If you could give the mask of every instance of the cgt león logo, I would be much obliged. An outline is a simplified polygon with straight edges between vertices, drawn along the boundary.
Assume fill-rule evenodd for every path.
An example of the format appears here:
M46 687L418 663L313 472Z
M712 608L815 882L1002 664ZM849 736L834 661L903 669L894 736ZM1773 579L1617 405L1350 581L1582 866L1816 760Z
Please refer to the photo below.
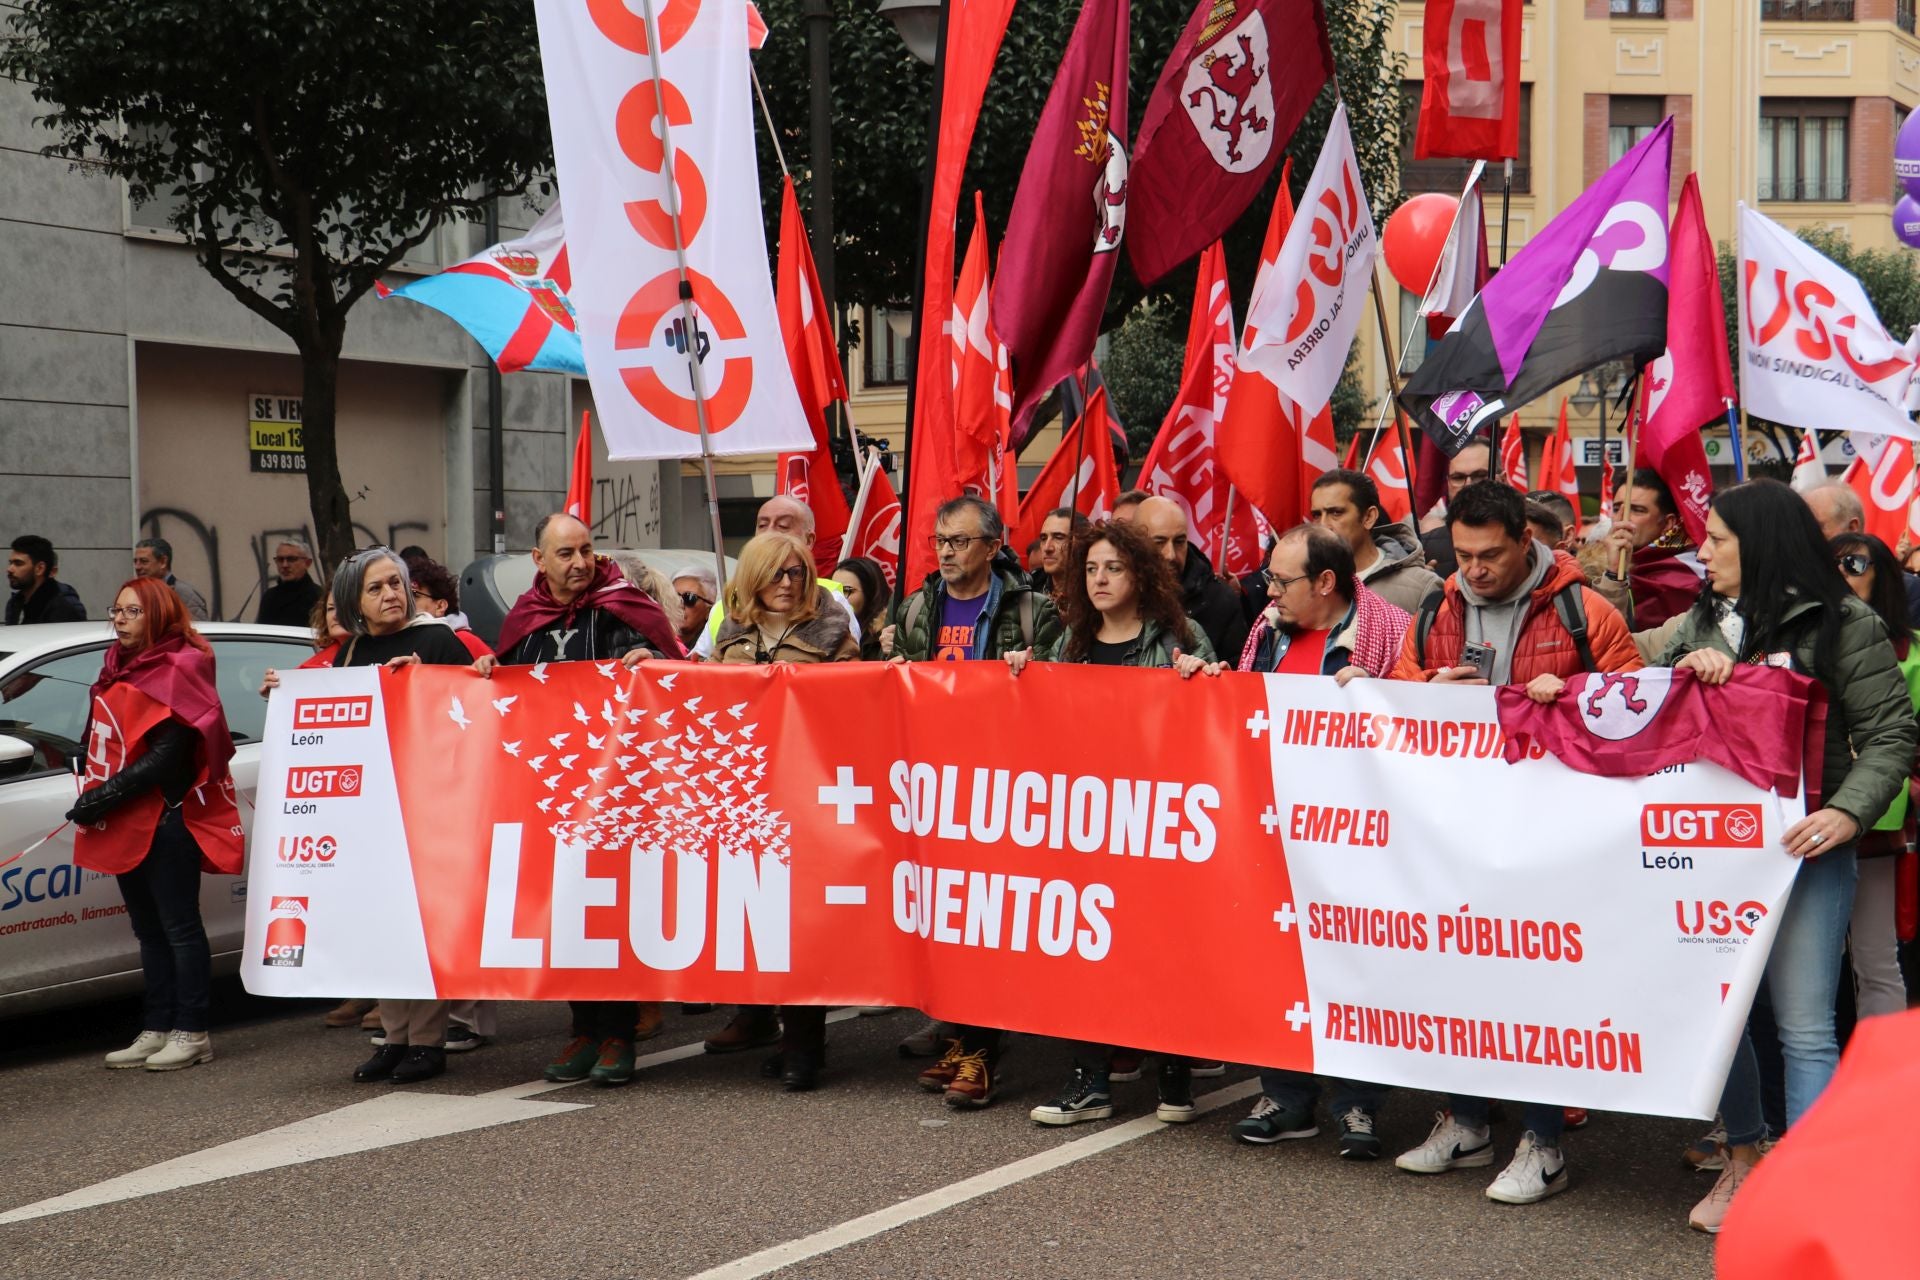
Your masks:
M263 959L263 964L270 967L299 967L303 964L306 939L306 919L309 899L305 897L275 896L271 900Z

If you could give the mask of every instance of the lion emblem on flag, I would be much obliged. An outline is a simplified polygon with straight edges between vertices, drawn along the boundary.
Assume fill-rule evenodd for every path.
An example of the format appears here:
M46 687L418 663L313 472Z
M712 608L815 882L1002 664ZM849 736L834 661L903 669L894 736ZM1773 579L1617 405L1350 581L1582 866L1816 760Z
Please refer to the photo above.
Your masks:
M1636 672L1589 674L1574 682L1581 723L1595 736L1612 741L1623 741L1645 731L1657 718L1670 690L1672 673L1669 669L1647 668Z
M1268 31L1258 10L1208 41L1188 65L1180 96L1190 120L1215 162L1230 173L1245 173L1261 167L1272 149L1273 90L1269 77ZM1203 36L1218 24L1210 23Z

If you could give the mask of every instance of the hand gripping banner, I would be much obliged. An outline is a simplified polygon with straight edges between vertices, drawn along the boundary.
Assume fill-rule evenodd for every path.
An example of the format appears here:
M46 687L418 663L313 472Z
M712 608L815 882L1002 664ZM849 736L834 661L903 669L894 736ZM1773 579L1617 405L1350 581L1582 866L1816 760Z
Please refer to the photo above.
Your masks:
M431 668L288 672L269 709L252 852L244 980L269 995L658 1000L913 1006L961 1022L1430 1088L1660 1114L1710 1115L1796 869L1778 841L1803 806L1678 750L1649 778L1576 773L1535 744L1581 732L1572 710L1560 735L1529 733L1511 765L1493 690L1280 676L1180 680L1167 672L1035 665L1016 679L997 664L734 668L580 663L474 673ZM1581 694L1603 739L1665 736L1666 672L1600 678Z

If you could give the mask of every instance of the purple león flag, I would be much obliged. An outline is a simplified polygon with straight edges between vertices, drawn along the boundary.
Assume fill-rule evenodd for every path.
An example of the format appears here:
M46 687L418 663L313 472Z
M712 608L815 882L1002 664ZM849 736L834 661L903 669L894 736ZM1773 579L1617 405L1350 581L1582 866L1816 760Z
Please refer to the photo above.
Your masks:
M1058 382L1088 362L1098 333L1125 228L1128 187L1127 123L1128 9L1125 0L1084 0L1027 154L999 256L991 303L994 322L1010 355L1014 390L1013 423L1016 444L1024 441L1034 407Z
M1410 379L1400 401L1449 456L1494 418L1510 413L1577 374L1610 360L1630 357L1640 364L1658 357L1665 348L1669 257L1667 217L1672 131L1671 118L1633 148L1534 237L1489 282Z

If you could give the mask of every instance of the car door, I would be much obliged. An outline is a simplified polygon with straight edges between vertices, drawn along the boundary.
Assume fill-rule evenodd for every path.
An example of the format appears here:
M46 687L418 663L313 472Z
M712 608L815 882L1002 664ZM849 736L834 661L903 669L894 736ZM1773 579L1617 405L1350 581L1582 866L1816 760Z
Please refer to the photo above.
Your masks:
M0 876L0 998L17 993L138 967L137 951L117 884L111 876L81 870L73 864L73 831L63 818L78 790L71 764L82 755L92 683L99 673L106 648L105 641L72 648L22 663L0 678L0 733L24 739L36 749L24 766L0 778ZM23 851L55 832L30 853Z
M216 683L235 748L232 769L242 824L248 834L249 866L255 856L273 857L273 850L255 851L252 846L255 795L267 703L257 692L267 669L291 670L313 655L312 645L297 637L222 633L210 637L216 658ZM244 933L246 877L203 876L201 899L203 916L214 955L238 954Z

